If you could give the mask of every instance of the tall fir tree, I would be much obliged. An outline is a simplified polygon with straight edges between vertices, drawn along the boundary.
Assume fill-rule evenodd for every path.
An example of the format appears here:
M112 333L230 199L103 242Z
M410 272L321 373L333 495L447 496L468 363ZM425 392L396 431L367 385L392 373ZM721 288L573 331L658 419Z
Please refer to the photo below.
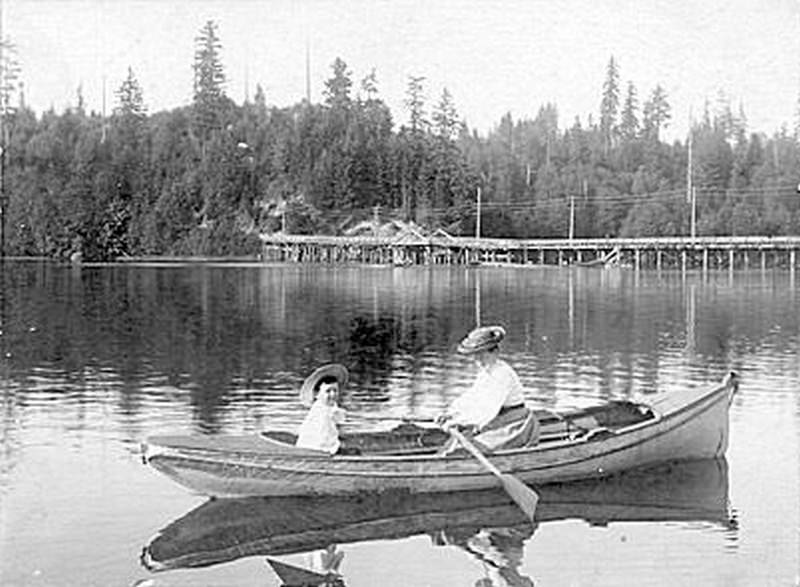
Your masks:
M401 138L399 142L400 176L400 187L403 211L406 218L410 218L416 211L418 207L424 208L428 207L427 194L424 187L425 181L425 171L427 163L426 149L427 145L427 131L430 126L425 113L424 77L418 76L410 76L407 85L405 104L408 111L409 124L401 130Z
M460 193L464 183L464 177L461 154L456 144L455 140L460 133L462 124L459 118L452 96L447 88L443 88L441 97L432 114L435 136L432 147L433 169L433 190L432 207L437 208L447 208L460 203Z
M407 109L409 114L409 127L412 134L423 133L427 128L428 124L425 111L425 100L423 84L425 77L417 76L410 76L408 80L405 103Z
M13 97L18 89L20 69L19 63L16 59L16 52L14 44L6 39L0 37L0 148L2 152L0 156L0 253L5 257L8 225L8 205L7 186L6 151L10 142L10 119L16 108L12 103Z
M637 137L639 129L639 122L637 113L638 109L638 104L637 93L633 82L629 81L627 87L626 95L621 115L620 128L620 134L624 141L631 141Z
M0 114L5 115L11 114L16 108L14 102L15 97L19 94L21 86L20 76L21 72L21 68L16 56L17 52L15 44L8 39L0 38Z
M124 118L132 118L140 121L146 118L147 110L144 102L142 89L131 67L129 67L127 76L116 92L117 101L117 105L114 110L114 115Z
M326 105L335 110L347 110L351 103L352 74L348 69L347 64L341 58L337 57L334 61L331 67L333 71L332 77L325 81L325 85L324 96Z
M226 79L220 53L222 48L221 42L217 34L217 25L214 21L208 20L195 39L194 72L194 102L195 126L200 137L204 140L208 139L212 131L221 127L222 123L222 108L225 95L224 88Z
M656 142L660 140L660 131L667 126L671 116L671 108L667 98L666 92L659 83L653 90L648 100L645 102L643 110L643 123L645 135L649 138ZM708 105L706 104L704 119L706 124L708 124Z
M800 145L800 91L798 94L795 106L794 121L794 137L796 142Z
M377 100L378 90L377 84L378 85L376 72L374 68L373 68L368 75L363 78L361 82L361 90L364 95L364 99L367 104L373 103Z
M452 141L457 137L460 131L460 123L452 96L447 88L444 87L440 100L432 114L432 122L437 136L447 141Z
M612 55L609 60L606 70L606 77L603 86L603 91L600 109L600 129L603 140L604 147L606 152L614 145L617 132L617 120L619 109L620 98L619 79L619 70L616 61Z

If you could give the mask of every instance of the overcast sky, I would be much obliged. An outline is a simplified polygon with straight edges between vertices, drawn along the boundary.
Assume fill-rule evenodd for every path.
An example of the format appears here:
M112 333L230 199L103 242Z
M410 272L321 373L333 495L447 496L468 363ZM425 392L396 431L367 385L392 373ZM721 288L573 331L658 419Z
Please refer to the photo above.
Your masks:
M305 47L310 46L312 100L319 100L333 60L340 56L349 66L356 84L374 67L381 96L391 108L396 122L406 122L403 100L409 75L424 76L429 106L437 102L444 86L450 90L459 112L471 127L485 133L508 111L516 118L534 117L540 105L549 101L558 105L561 128L571 125L575 117L597 116L606 66L612 53L618 61L623 87L632 80L642 102L657 83L664 85L673 109L672 136L684 137L690 110L698 117L707 98L714 105L720 90L730 97L736 112L742 103L751 130L773 133L784 123L792 127L800 82L800 0L521 0L517 1L391 0L229 0L224 2L155 0L133 2L128 0L88 1L2 0L3 33L16 44L26 86L26 100L37 111L74 105L79 84L89 109L102 110L104 77L108 112L113 107L114 93L131 65L142 87L149 112L186 104L191 100L194 39L207 19L218 22L229 96L239 103L261 83L269 103L281 106L299 101L305 93Z

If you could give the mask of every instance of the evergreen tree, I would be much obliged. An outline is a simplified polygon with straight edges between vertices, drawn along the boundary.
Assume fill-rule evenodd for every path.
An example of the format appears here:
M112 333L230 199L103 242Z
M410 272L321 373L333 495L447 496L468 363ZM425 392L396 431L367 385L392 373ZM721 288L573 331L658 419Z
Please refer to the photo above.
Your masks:
M720 132L724 135L726 139L730 139L735 136L736 128L736 122L731 109L730 100L723 90L719 90L717 96L717 101L714 122Z
M423 83L426 78L417 76L410 76L408 81L405 104L409 114L409 126L412 134L416 135L427 130L428 124L425 111Z
M208 20L195 39L194 72L194 92L193 96L195 112L195 123L198 134L202 140L207 140L213 130L221 128L222 124L222 112L225 94L224 90L225 76L220 54L222 45L217 33L217 25L214 21Z
M797 96L795 107L794 120L794 138L796 142L800 143L800 90Z
M432 120L436 135L441 139L445 141L451 142L458 136L460 129L460 123L453 99L448 89L444 87L440 100L432 114Z
M620 130L620 134L624 140L629 142L637 137L639 129L639 123L637 114L638 106L637 94L633 82L628 81L626 96L621 115Z
M112 258L129 253L138 235L130 233L130 225L133 219L146 209L146 198L142 197L148 178L146 171L146 155L143 151L146 130L145 123L147 113L141 88L130 66L127 76L116 93L118 103L114 110L110 136L111 150L110 154L111 164L108 170L109 186L104 193L106 205L102 213L105 218L100 236L103 241L100 247L101 256Z
M617 131L617 119L619 108L619 70L616 62L612 54L609 60L606 70L606 78L603 85L603 92L600 109L600 129L603 141L606 151L614 144Z
M667 99L666 92L659 83L653 90L649 98L644 105L643 114L644 128L645 136L654 141L659 141L660 133L661 129L666 127L671 117L671 109ZM706 109L706 117L709 115Z
M425 99L423 85L424 77L409 76L405 102L409 117L409 126L401 129L401 137L398 143L399 150L400 186L402 205L406 218L410 218L415 214L420 218L416 211L418 207L423 209L422 214L427 216L430 207L426 184L427 144L427 131L429 127L425 111Z
M361 84L361 90L364 94L366 103L368 104L376 101L378 92L377 85L377 77L375 69L373 68L368 75L363 78Z
M13 42L7 39L0 38L0 115L5 116L13 113L16 108L13 101L20 91L21 85L20 76L21 72L21 68L16 56L16 47Z
M325 89L324 93L326 105L332 109L341 111L349 108L351 102L350 93L352 85L351 73L349 72L346 64L342 59L337 57L332 64L333 75L325 83Z
M432 207L438 210L443 209L439 216L445 224L449 224L456 220L458 210L450 210L449 214L443 210L455 207L460 208L463 204L467 182L463 157L455 141L460 133L462 124L459 118L452 96L448 90L444 88L439 102L432 115L435 132L435 140L433 144L433 190Z
M142 90L137 79L134 74L133 70L129 67L127 76L116 93L117 101L117 105L114 109L114 116L128 123L139 125L146 119L147 109L144 103Z
M10 142L10 119L16 109L12 103L13 98L18 88L20 68L15 56L15 47L9 40L0 38L0 145L2 161L0 183L1 188L0 195L0 241L3 247L0 254L6 255L5 244L7 240L8 220L8 198L7 194L8 188L6 164L6 150Z

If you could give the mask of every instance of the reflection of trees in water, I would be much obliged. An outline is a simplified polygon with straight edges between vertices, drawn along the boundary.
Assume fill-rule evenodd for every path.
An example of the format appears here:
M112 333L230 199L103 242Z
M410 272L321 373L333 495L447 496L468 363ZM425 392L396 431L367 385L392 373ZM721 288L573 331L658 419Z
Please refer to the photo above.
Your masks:
M87 389L87 379L101 372L111 374L106 389L115 389L120 413L131 417L141 410L148 394L177 393L189 401L198 425L211 431L220 427L220 415L233 403L244 400L292 398L304 377L321 364L334 361L348 364L356 382L369 385L390 371L392 358L397 353L414 356L431 342L447 338L446 329L424 305L399 317L389 309L365 307L352 301L361 295L348 287L348 281L316 284L313 270L298 274L270 273L275 279L263 282L258 271L200 267L85 267L80 270L50 265L19 264L14 282L6 290L14 332L26 330L28 324L39 326L37 334L14 337L16 371L23 374L45 364L53 381L74 388L70 398L75 400Z
M79 270L50 264L7 262L2 299L5 309L2 341L12 358L4 361L8 381L15 381L23 398L28 376L36 371L49 380L38 385L69 389L69 402L98 401L90 386L101 383L118 404L118 413L135 417L151 395L176 392L193 407L195 420L211 430L220 426L221 413L237 402L290 401L306 375L325 362L343 362L351 371L354 383L380 398L393 371L410 375L433 353L450 354L456 341L474 324L474 272L444 268L394 271L315 267L230 268L226 267L84 267ZM505 323L509 334L503 352L530 372L541 392L570 388L564 369L588 372L602 392L624 394L657 381L663 356L680 354L699 368L718 369L762 350L765 344L780 354L798 339L797 295L778 278L752 282L736 274L733 285L712 280L696 283L692 354L687 352L687 286L678 275L643 274L636 284L628 271L606 274L600 270L545 269L483 271L480 287L482 323Z
M398 358L412 357L412 364L406 364L405 369L413 370L413 358L421 354L425 349L438 344L447 337L446 329L431 316L410 316L402 319L391 315L368 316L360 315L352 318L348 325L346 348L342 349L342 355L350 371L359 393L360 399L368 399L372 401L381 401L388 399L386 381L395 369Z
M350 319L348 338L349 345L347 362L352 372L364 375L388 370L390 366L392 357L397 353L403 343L401 325L398 320L391 316L381 316L376 319L359 316ZM417 332L412 329L412 338Z
M609 271L587 269L555 273L526 322L525 349L536 358L539 389L551 392L570 387L563 374L566 365L592 374L596 391L604 397L620 397L657 388L664 357L680 357L692 366L693 372L715 377L722 370L735 366L736 358L746 352L740 345L750 337L745 332L759 330L754 336L761 339L765 334L763 292L750 300L739 287L720 288L718 283L698 283L674 273L661 276L651 273L637 274L631 271ZM749 319L749 314L761 315L758 320ZM736 352L737 338L741 352Z
M422 351L435 334L429 330L435 328L435 324L413 318L404 321L390 315L383 315L376 318L372 317L358 316L352 318L349 325L348 347L348 358L354 372L366 374L390 370L392 357L399 353L413 355Z

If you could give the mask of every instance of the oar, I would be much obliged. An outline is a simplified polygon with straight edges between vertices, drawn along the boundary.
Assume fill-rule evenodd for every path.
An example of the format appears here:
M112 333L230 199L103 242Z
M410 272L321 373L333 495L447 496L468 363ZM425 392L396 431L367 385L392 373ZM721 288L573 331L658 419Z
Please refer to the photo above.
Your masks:
M348 413L359 419L377 421L399 421L413 423L425 423L432 424L436 422L435 418L429 417L399 416L387 416L367 414Z
M447 432L454 438L484 466L489 471L500 480L504 489L525 514L533 521L536 509L539 499L539 495L532 489L517 478L512 475L502 473L496 466L492 464L482 452L459 431L454 427L448 427Z
M525 514L533 521L537 505L540 497L534 490L512 475L503 473L488 460L486 456L455 427L447 427L446 431L480 462L483 466L500 480L504 489ZM422 423L435 423L434 418L416 417L392 417L376 415L359 414L362 419L385 421L389 420Z

